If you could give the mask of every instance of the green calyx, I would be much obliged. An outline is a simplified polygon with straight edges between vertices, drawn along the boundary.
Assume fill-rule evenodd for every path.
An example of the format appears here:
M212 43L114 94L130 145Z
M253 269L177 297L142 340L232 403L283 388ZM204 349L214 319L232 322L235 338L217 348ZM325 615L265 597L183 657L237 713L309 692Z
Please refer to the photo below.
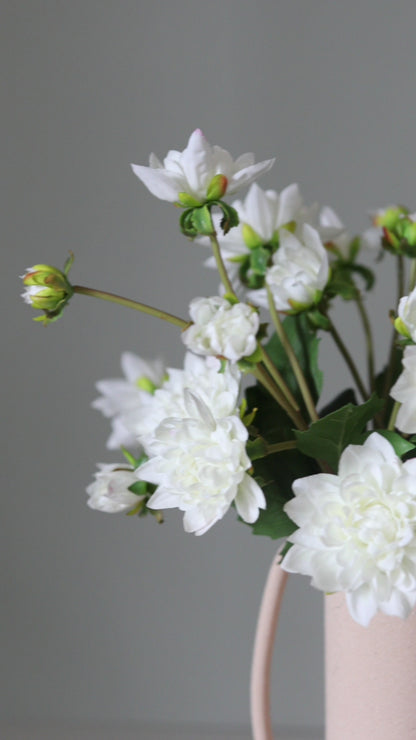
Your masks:
M136 385L139 389L144 391L152 395L153 395L158 388L152 380L146 376L140 376L136 381Z
M222 200L212 200L201 205L189 207L182 214L180 218L180 228L183 234L192 240L198 236L214 236L215 230L212 221L211 211L213 207L219 208L222 213L222 218L220 224L223 233L227 234L230 229L238 225L239 221L237 211Z

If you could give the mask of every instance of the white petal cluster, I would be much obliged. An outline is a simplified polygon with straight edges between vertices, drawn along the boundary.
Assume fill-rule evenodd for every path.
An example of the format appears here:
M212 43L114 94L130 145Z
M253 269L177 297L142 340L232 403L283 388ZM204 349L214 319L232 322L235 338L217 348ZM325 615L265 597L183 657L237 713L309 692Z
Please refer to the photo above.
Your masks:
M403 357L402 361L403 369L401 374L390 390L390 394L393 399L401 403L395 422L397 428L404 433L408 434L412 434L416 433L416 346L406 346L403 353Z
M241 373L236 365L228 362L224 368L217 357L200 357L188 351L183 369L168 368L162 384L151 393L138 389L132 381L135 373L130 374L128 381L102 381L108 385L98 385L104 394L100 406L101 410L124 426L123 430L141 445L149 459L133 472L123 470L124 480L114 466L103 466L95 482L88 489L90 507L108 511L128 510L137 502L137 496L126 490L131 483L138 480L154 482L158 487L146 506L157 509L177 507L185 512L184 523L186 531L202 534L224 515L233 501L241 517L249 523L256 520L266 501L261 489L248 472L251 462L246 453L248 431L239 416L238 407ZM128 369L143 369L140 359L133 356Z
M250 188L244 200L236 200L232 204L239 216L239 226L230 230L227 235L222 235L219 225L220 217L214 217L214 224L217 230L222 256L226 263L227 269L237 295L244 296L246 288L239 279L239 259L250 254L250 249L245 240L245 230L247 226L258 239L259 244L269 245L277 236L283 241L288 230L293 231L298 238L302 238L303 226L307 224L315 229L323 242L331 241L343 256L347 248L346 243L349 239L345 234L344 226L334 211L327 207L320 208L317 203L310 206L305 206L298 184L291 184L279 193L274 190L264 190L255 183ZM205 263L207 267L216 268L215 258L210 257ZM254 290L250 295L250 299L257 305L264 305L264 292L261 296L262 303L253 300ZM209 240L202 237L199 242L208 246Z
M241 374L237 365L228 363L223 369L220 360L214 357L203 358L187 351L183 369L167 368L167 379L159 389L147 399L145 408L138 406L134 407L125 418L129 429L138 437L142 444L146 453L149 454L148 443L157 427L165 418L176 417L182 418L188 416L185 391L190 391L196 393L208 407L215 418L219 418L236 413L239 395Z
M347 604L354 619L365 627L378 611L406 618L416 603L416 460L401 461L388 441L378 433L372 433L363 445L349 445L341 456L338 475L320 474L298 479L293 485L295 497L285 505L286 514L300 527L288 538L293 544L283 559L282 566L285 570L312 576L312 585L326 592L346 592Z
M403 296L400 300L398 308L398 317L401 322L395 323L395 325L399 332L407 336L416 342L416 288L407 296Z
M153 153L150 155L149 166L132 165L133 172L145 185L151 193L160 199L171 202L178 202L180 193L186 193L202 203L206 198L208 188L214 176L221 174L227 178L227 194L231 194L252 183L255 179L269 170L274 163L274 159L266 160L256 164L254 160L254 155L250 153L243 154L234 161L227 151L217 146L211 146L206 139L201 130L197 129L191 134L186 148L182 151L170 150L162 162Z
M99 464L99 471L95 475L95 480L87 488L88 499L87 503L90 508L107 513L117 513L128 512L135 508L141 497L128 490L130 486L138 481L137 476L131 467L120 466L113 464Z
M273 264L266 273L266 282L272 294L275 306L278 311L286 311L299 310L309 307L318 301L329 279L329 265L328 256L317 231L305 223L302 229L300 238L286 230L282 230L280 236L280 246L273 256ZM248 298L258 306L268 307L267 290L263 289L248 291Z
M156 484L157 488L147 505L154 509L177 508L184 512L184 530L199 535L204 533L226 513L233 501L240 516L247 522L253 522L258 518L259 508L265 508L265 500L262 490L247 472L251 465L245 449L248 436L247 429L236 414L215 419L209 408L198 395L185 390L186 418L166 418L156 429L152 439L146 446L151 458L139 468L138 475L141 479Z
M196 298L191 301L189 311L193 324L181 334L181 338L188 349L200 355L220 355L233 362L253 353L256 348L256 335L258 331L260 322L258 312L252 307L244 303L237 303L233 305L227 300L219 296L215 296L208 298Z
M151 362L145 360L130 352L124 352L121 357L121 367L125 377L118 379L109 379L99 381L96 386L101 396L93 402L92 406L102 412L105 417L112 419L112 432L107 442L107 448L116 449L123 445L128 448L137 446L137 435L129 422L132 410L139 409L141 413L145 413L145 409L151 398L153 388L161 385L166 372L163 363L159 360Z

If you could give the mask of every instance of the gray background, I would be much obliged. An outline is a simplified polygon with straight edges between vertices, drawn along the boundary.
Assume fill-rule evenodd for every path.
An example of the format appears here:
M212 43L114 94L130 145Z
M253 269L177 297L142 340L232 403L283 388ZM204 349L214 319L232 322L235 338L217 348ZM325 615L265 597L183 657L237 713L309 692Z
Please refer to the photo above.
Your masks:
M259 598L276 543L255 537L230 514L201 539L183 533L180 514L170 513L165 524L95 513L86 508L84 489L92 478L96 461L118 460L104 448L109 426L91 406L96 379L119 375L119 355L127 348L149 358L162 355L169 365L181 366L183 353L176 329L156 320L77 296L61 321L46 329L31 322L31 310L20 301L18 275L37 261L62 265L70 249L75 253L73 281L118 292L186 317L190 298L215 292L217 277L200 266L206 253L180 237L175 209L153 198L131 173L128 162L145 163L151 149L162 157L169 148L183 149L193 128L202 127L208 139L238 154L253 150L258 160L276 155L278 163L260 184L278 189L298 180L308 201L332 204L353 233L367 227L367 210L394 201L415 207L415 6L412 2L296 0L233 0L51 1L2 1L0 52L2 75L2 314L2 523L1 695L3 720L141 721L180 724L249 725L248 686L251 649ZM272 693L274 722L285 726L319 728L323 722L322 599L302 578L291 578L278 635ZM384 260L378 296L369 305L379 316L377 335L379 365L389 331L387 310L395 306L390 260ZM325 400L350 382L330 344L324 338L322 364L326 373ZM335 315L361 363L363 351L354 311L342 304Z

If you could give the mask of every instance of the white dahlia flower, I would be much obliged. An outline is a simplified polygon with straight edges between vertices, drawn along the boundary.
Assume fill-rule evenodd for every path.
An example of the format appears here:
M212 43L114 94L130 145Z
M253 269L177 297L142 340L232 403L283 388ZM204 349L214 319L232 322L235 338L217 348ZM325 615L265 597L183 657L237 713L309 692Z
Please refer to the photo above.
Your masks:
M390 394L393 399L401 403L395 422L397 428L404 433L408 434L412 434L416 433L416 346L408 346L404 348L402 361L403 371L391 389Z
M403 296L400 300L398 308L398 317L395 322L395 326L398 332L411 339L416 343L416 288L407 296Z
M312 585L326 592L346 592L347 604L354 619L365 627L378 611L404 618L408 616L416 602L416 459L402 462L389 442L379 434L373 432L363 445L349 445L341 455L338 475L319 474L299 479L293 483L294 498L285 505L286 514L300 527L288 538L293 544L281 563L285 570L312 576Z
M162 162L152 153L149 160L149 166L132 165L133 172L141 180L151 193L160 199L171 202L176 202L180 200L180 194L184 193L199 202L206 201L208 189L215 175L222 175L226 178L225 193L231 194L248 185L271 168L275 160L269 159L256 164L254 160L254 155L250 153L243 154L234 161L228 151L216 146L211 146L199 128L191 134L186 148L182 151L170 150Z
M148 455L148 445L157 426L165 419L171 417L181 418L188 416L185 399L185 390L196 393L208 407L216 419L236 413L239 397L241 373L236 365L229 363L223 368L219 359L212 357L203 358L187 351L183 369L168 368L167 373L167 381L148 398L144 409L140 408L133 409L129 415L125 417L125 422L129 430L136 435Z
M93 407L101 411L104 416L112 419L112 433L107 442L107 448L116 449L121 446L132 447L137 447L138 441L134 430L129 427L128 420L131 414L137 412L141 414L146 413L146 407L155 389L161 385L165 376L165 368L162 362L158 360L152 362L144 360L131 352L124 352L121 357L121 367L125 378L109 379L98 381L96 386L101 395L92 403Z
M302 229L301 238L282 228L280 235L280 246L273 256L273 264L266 272L266 282L271 291L276 309L280 311L292 311L302 310L316 303L320 298L329 278L329 265L328 256L317 231L306 223ZM263 288L247 292L248 298L257 305L268 308L267 290Z
M139 478L157 485L156 490L146 505L155 509L177 508L184 512L183 522L185 531L201 535L226 514L233 501L240 516L247 522L253 522L257 519L260 508L265 508L265 500L262 490L247 471L252 466L245 449L248 433L246 428L237 415L215 419L207 405L194 393L185 391L185 400L188 414L187 418L167 418L156 429L147 449L150 459L141 466L137 472Z
M233 305L227 300L219 296L215 296L208 298L194 298L190 304L190 315L193 322L191 326L182 333L181 338L188 349L199 355L220 355L233 362L250 355L255 351L257 343L256 338L260 322L258 312L252 307L244 303L237 303Z
M138 481L137 475L130 466L111 464L99 464L99 470L95 475L95 480L87 488L88 499L87 503L90 508L107 513L117 513L128 512L135 508L142 497L135 494L128 490L130 486Z

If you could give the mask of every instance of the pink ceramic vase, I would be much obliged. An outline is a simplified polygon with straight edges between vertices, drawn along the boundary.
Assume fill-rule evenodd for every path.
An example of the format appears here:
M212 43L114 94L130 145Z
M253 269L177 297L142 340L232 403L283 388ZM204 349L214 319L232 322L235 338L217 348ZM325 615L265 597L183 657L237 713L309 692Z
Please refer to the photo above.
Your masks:
M345 593L325 596L326 706L326 725L325 740L416 740L416 609L406 620L377 613L368 627L361 626L352 619L346 604ZM272 563L266 583L261 604L254 647L251 683L251 707L253 740L274 740L270 711L270 678L274 638L288 574L281 569L279 563L280 558L278 553ZM312 666L305 666L305 670L312 670Z
M326 740L416 740L416 610L405 620L378 613L368 627L362 627L353 620L347 608L344 594L334 594L325 597L326 687Z

